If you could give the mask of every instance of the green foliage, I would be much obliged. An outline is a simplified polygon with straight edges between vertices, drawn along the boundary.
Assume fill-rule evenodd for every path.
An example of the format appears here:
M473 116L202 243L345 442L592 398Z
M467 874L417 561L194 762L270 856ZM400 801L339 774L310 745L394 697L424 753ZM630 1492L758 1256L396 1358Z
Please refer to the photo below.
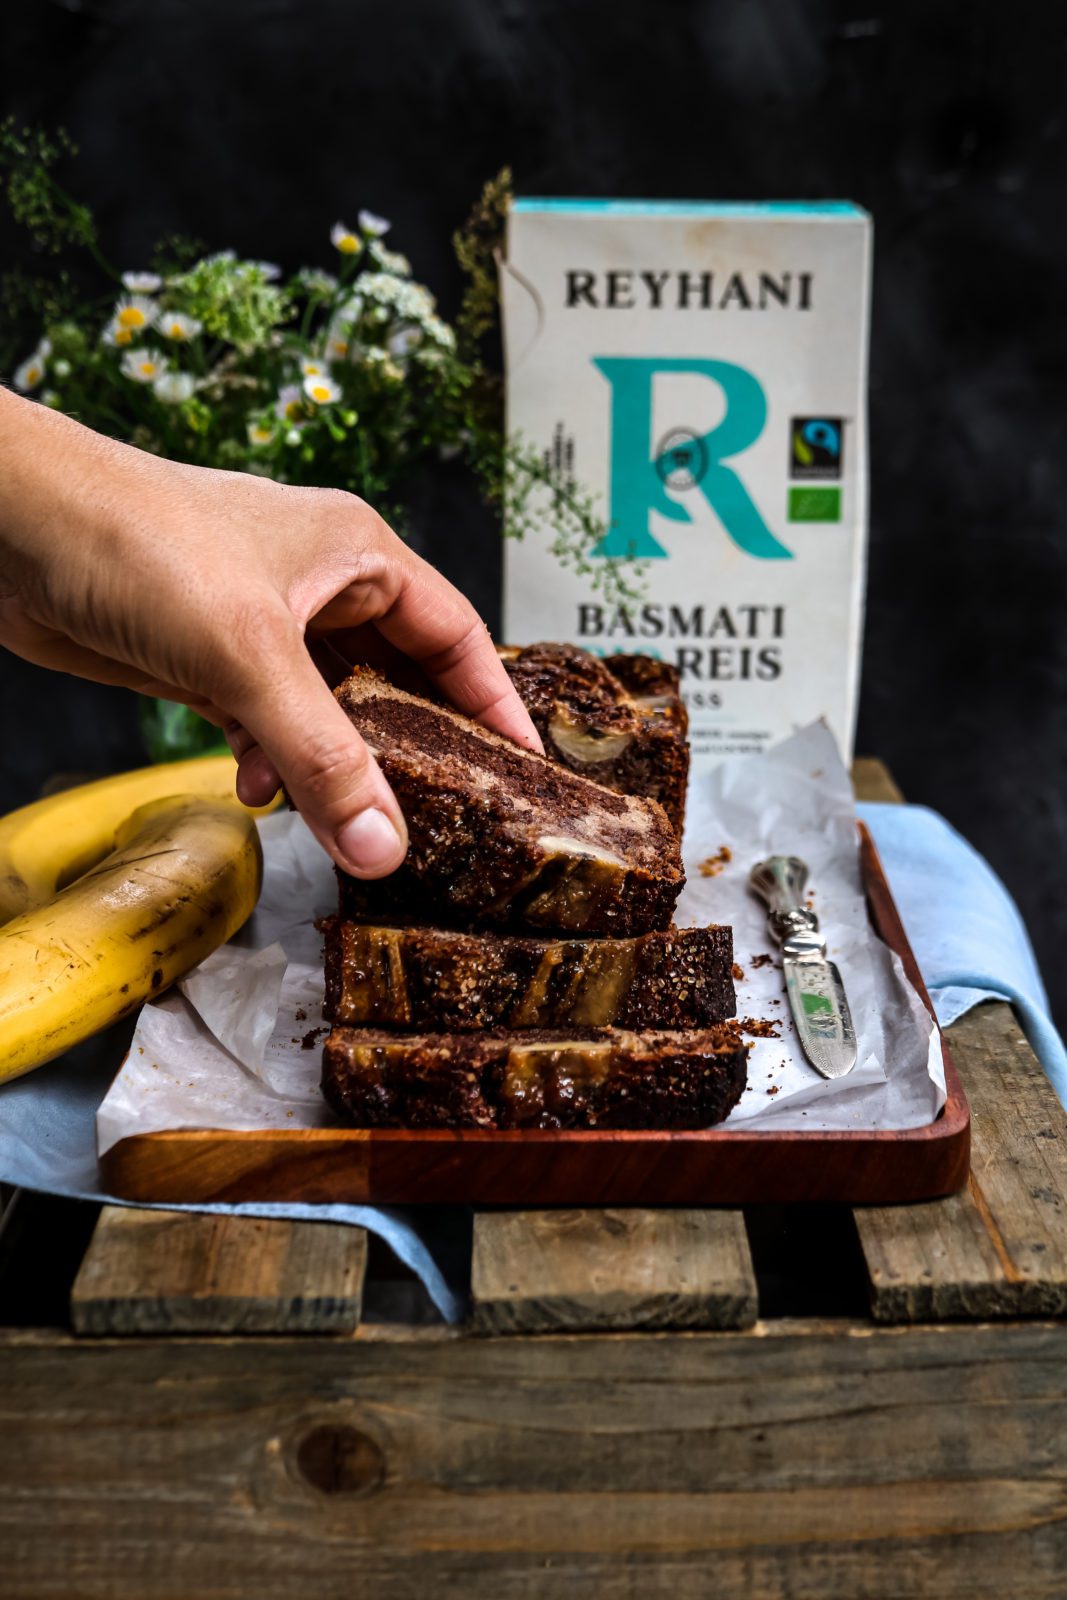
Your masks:
M543 454L512 437L504 458L503 502L506 534L511 537L541 536L548 529L549 548L560 564L588 579L593 592L600 593L610 606L632 604L642 598L645 563L595 555L596 547L608 531L591 494L553 468Z
M16 222L28 230L36 248L56 255L69 246L94 246L96 239L95 226L89 209L71 200L54 181L51 170L65 157L76 155L76 148L64 130L53 137L38 129L18 129L13 117L7 117L0 125L0 166L7 203Z
M16 387L104 432L175 460L260 474L283 482L335 486L360 494L397 525L413 474L433 458L459 457L469 464L512 535L547 537L558 559L584 575L610 600L633 599L632 568L593 555L606 530L587 494L561 480L537 452L503 436L501 378L482 353L498 316L497 264L511 192L507 170L489 183L454 246L469 280L455 330L439 316L432 293L414 279L408 260L382 243L389 223L362 212L358 229L334 227L335 271L304 267L285 282L273 264L242 259L231 251L205 255L197 244L171 237L156 250L151 272L114 274L99 252L91 215L57 188L51 170L72 148L66 137L16 130L11 122L0 125L0 167L11 212L42 251L86 247L111 281L110 292L91 302L79 301L65 261L49 278L10 274L0 285L0 352ZM17 351L3 345L17 329L25 341Z
M454 235L453 243L458 263L468 278L457 322L460 348L469 359L476 359L483 339L496 328L499 313L498 266L504 251L507 216L512 197L512 176L509 168L505 167L487 183L464 228Z
M238 260L232 252L224 252L198 260L184 272L171 276L168 281L168 296L188 314L199 320L208 334L235 346L241 351L253 351L267 344L273 329L287 320L292 310L292 303L285 292L268 280L261 264Z
M591 495L556 469L548 457L516 437L505 438L503 384L499 374L488 367L482 353L488 338L496 332L499 316L499 264L505 253L507 218L512 198L511 170L504 168L486 185L463 230L454 236L454 248L468 280L457 319L458 346L470 369L470 423L468 452L487 499L500 509L505 533L513 538L546 537L557 561L589 580L591 588L612 605L632 603L643 593L643 564L594 554L608 528Z

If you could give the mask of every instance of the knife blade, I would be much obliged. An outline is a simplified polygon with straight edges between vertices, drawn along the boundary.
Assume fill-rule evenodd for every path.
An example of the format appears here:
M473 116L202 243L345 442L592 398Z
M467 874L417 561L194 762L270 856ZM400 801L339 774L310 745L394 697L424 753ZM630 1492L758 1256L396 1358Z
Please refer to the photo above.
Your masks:
M767 906L770 935L781 947L786 988L796 1029L807 1059L825 1079L843 1077L854 1068L857 1057L857 1041L845 990L838 967L826 957L826 937L820 932L817 915L804 904L803 896L808 880L808 867L799 857L774 855L752 867L748 886Z

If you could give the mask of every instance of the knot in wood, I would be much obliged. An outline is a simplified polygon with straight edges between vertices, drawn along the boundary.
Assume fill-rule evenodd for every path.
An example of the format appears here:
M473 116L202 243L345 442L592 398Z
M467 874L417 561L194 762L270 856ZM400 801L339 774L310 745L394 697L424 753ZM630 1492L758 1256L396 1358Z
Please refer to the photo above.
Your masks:
M371 1493L379 1487L384 1477L385 1461L381 1448L370 1436L348 1425L328 1423L314 1427L299 1439L296 1452L296 1464L301 1474L311 1486L325 1494L363 1495Z

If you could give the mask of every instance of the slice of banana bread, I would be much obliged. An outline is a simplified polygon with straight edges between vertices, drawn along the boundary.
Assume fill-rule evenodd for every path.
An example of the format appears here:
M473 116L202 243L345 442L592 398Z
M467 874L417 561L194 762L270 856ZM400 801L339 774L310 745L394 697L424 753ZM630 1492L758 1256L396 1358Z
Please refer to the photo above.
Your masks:
M489 926L627 937L667 927L684 880L677 835L657 802L614 792L500 736L456 712L395 687L369 669L359 669L334 691L340 704L367 741L398 798L408 824L410 848L403 866L385 880L367 881L341 877L341 913L345 918L389 924L397 920L466 927Z
M361 1127L547 1129L699 1129L722 1122L740 1099L746 1080L747 1048L734 1024L724 1023L708 1030L667 1033L614 1030L538 1030L517 1034L432 1034L399 1036L387 1032L334 1027L324 1047L322 1087L328 1103L342 1116Z
M677 831L681 833L689 765L686 710L680 694L678 669L651 657L636 655L599 658L572 644L544 642L524 647L499 647L499 653L542 738L547 754L568 768L621 793L634 794L660 801Z
M736 1001L732 974L732 929L724 926L667 930L629 939L540 939L494 934L474 935L428 928L367 926L331 918L324 920L326 996L323 1015L332 1022L381 1028L462 1032L482 1029L611 1026L630 1028L705 1028L735 1015Z

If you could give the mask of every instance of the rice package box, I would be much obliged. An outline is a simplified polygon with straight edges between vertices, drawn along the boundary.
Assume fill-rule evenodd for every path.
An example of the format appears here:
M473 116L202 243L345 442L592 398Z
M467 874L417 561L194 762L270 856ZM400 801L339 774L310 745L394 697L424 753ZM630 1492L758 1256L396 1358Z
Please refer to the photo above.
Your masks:
M869 215L849 202L735 204L524 199L513 202L501 278L506 356L508 430L547 467L549 483L529 495L523 538L506 540L503 617L508 643L563 638L600 653L644 651L674 662L681 670L697 770L729 754L757 750L822 716L848 756L853 741L862 621L867 517L866 399L871 229ZM591 500L600 531L585 547L589 572L561 564L551 547L560 520L549 509L554 495ZM638 577L628 601L595 585L598 564L615 557Z

